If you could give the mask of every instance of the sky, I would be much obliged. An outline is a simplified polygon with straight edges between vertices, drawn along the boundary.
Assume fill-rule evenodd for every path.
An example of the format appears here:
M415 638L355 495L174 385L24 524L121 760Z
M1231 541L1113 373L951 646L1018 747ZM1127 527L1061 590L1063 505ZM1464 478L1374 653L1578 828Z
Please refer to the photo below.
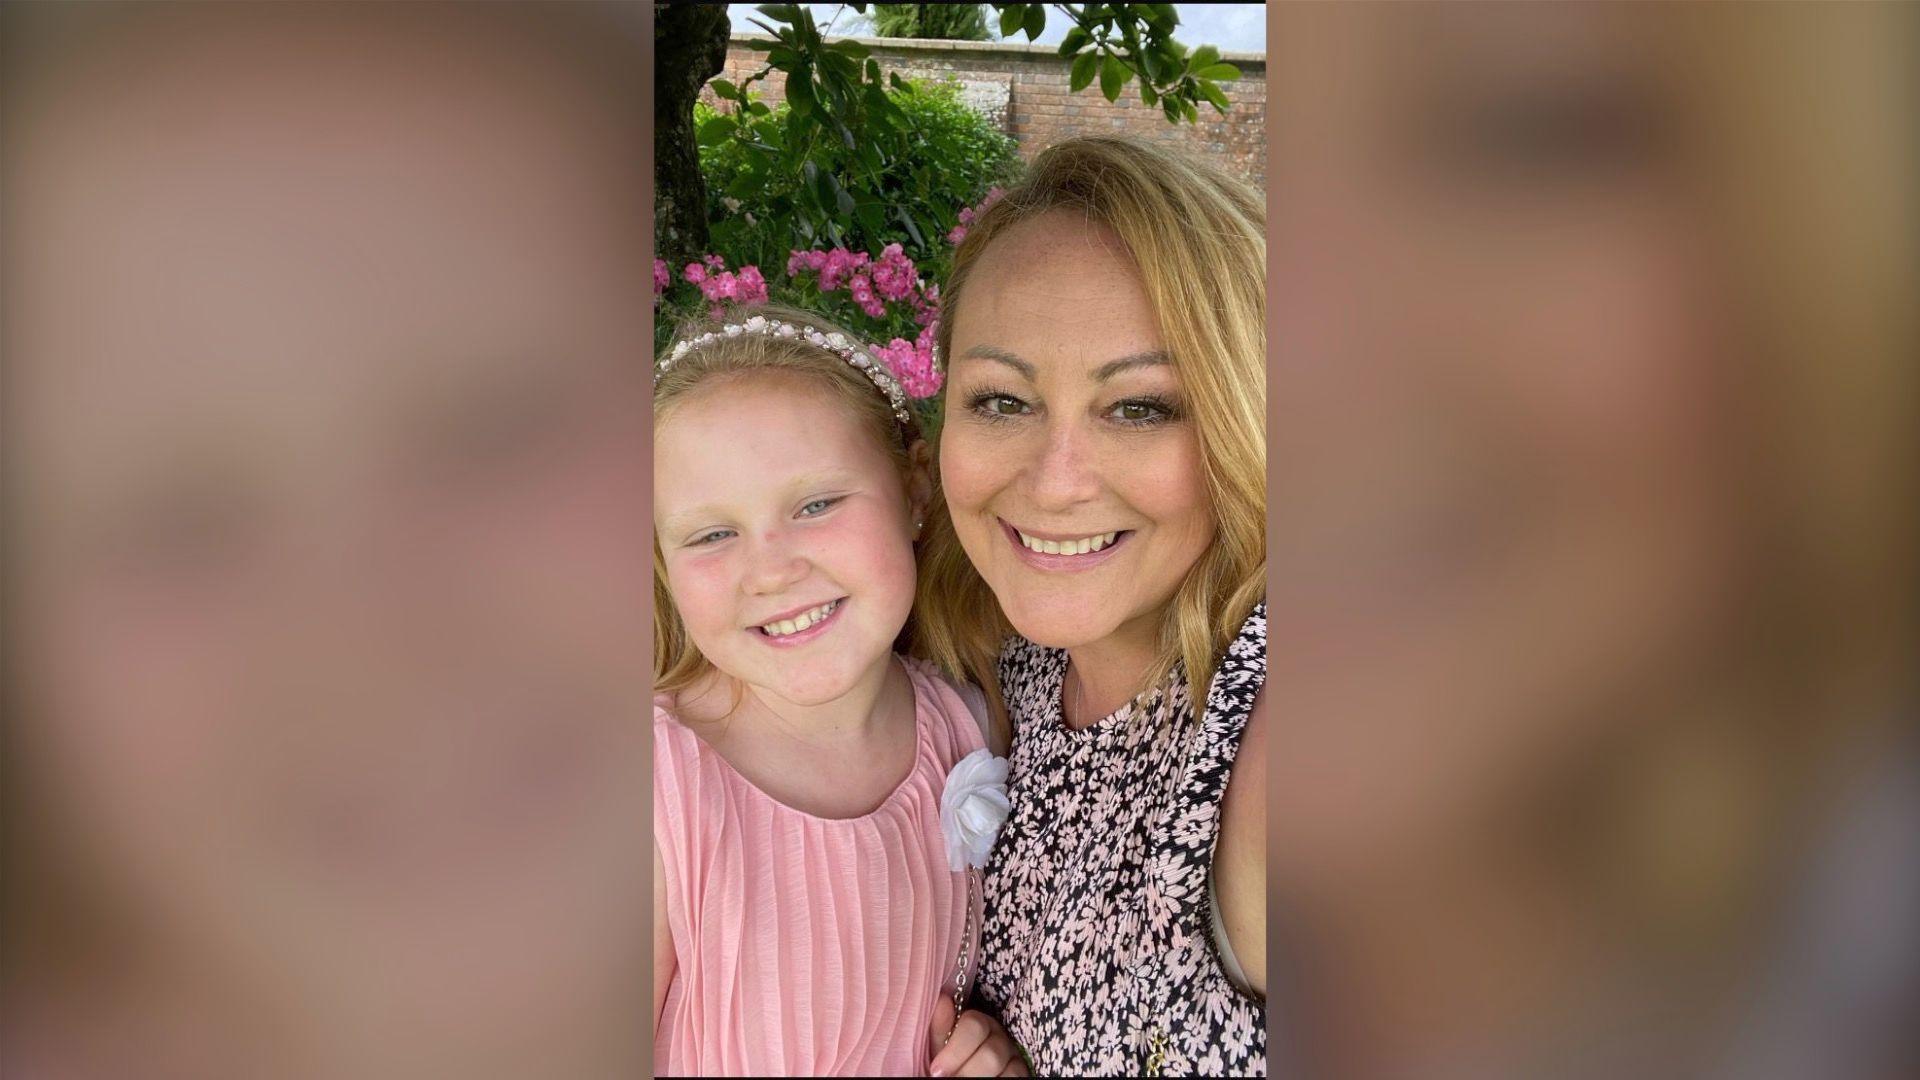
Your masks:
M1210 44L1224 51L1266 52L1266 11L1262 3L1227 3L1223 4L1174 4L1182 20L1175 37L1189 47ZM858 17L851 7L838 3L808 3L823 31L828 31L829 22L838 18L839 27L843 27ZM1043 44L1057 44L1066 33L1067 21L1057 10L1050 9L1047 29L1036 41ZM730 17L736 30L752 32L756 30L748 20L753 17L763 19L751 4L729 4ZM1012 40L1023 43L1027 40L1024 33L1016 32Z

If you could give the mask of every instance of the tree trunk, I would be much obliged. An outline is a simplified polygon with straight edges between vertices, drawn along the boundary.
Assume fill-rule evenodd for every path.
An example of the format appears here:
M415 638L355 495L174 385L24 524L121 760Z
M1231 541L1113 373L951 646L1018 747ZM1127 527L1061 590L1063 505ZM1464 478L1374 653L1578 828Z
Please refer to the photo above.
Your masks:
M725 4L670 3L657 5L655 12L655 243L657 256L677 268L706 254L709 242L706 214L706 187L700 170L693 107L703 85L723 70L731 29Z

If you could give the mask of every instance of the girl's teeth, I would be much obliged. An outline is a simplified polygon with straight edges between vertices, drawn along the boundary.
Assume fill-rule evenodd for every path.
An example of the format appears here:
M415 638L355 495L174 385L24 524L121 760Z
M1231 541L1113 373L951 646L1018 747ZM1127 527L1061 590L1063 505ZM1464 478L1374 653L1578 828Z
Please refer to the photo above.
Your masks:
M791 620L784 620L763 625L761 629L770 636L785 636L805 630L822 621L835 610L839 601L835 601L803 613Z
M1044 540L1031 537L1023 533L1018 534L1023 545L1033 551L1050 554L1080 555L1099 551L1112 544L1117 536L1117 531L1069 541Z

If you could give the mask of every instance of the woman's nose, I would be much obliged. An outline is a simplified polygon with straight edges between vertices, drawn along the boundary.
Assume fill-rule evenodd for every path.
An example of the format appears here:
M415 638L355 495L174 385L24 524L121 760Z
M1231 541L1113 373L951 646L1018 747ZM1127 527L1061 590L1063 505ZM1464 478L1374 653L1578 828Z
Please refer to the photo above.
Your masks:
M1050 420L1034 459L1028 464L1027 483L1029 498L1035 509L1045 511L1064 511L1096 498L1102 486L1097 459L1086 433L1075 423Z

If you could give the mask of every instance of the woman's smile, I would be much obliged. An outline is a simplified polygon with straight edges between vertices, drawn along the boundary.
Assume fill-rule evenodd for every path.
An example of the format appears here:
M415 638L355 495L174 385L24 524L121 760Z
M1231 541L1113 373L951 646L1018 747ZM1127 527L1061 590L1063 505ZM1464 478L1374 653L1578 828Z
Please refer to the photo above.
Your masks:
M1054 533L1033 531L1017 527L1000 518L995 518L1022 562L1035 569L1048 572L1071 572L1087 570L1106 564L1134 534L1133 530L1112 530L1101 532Z

